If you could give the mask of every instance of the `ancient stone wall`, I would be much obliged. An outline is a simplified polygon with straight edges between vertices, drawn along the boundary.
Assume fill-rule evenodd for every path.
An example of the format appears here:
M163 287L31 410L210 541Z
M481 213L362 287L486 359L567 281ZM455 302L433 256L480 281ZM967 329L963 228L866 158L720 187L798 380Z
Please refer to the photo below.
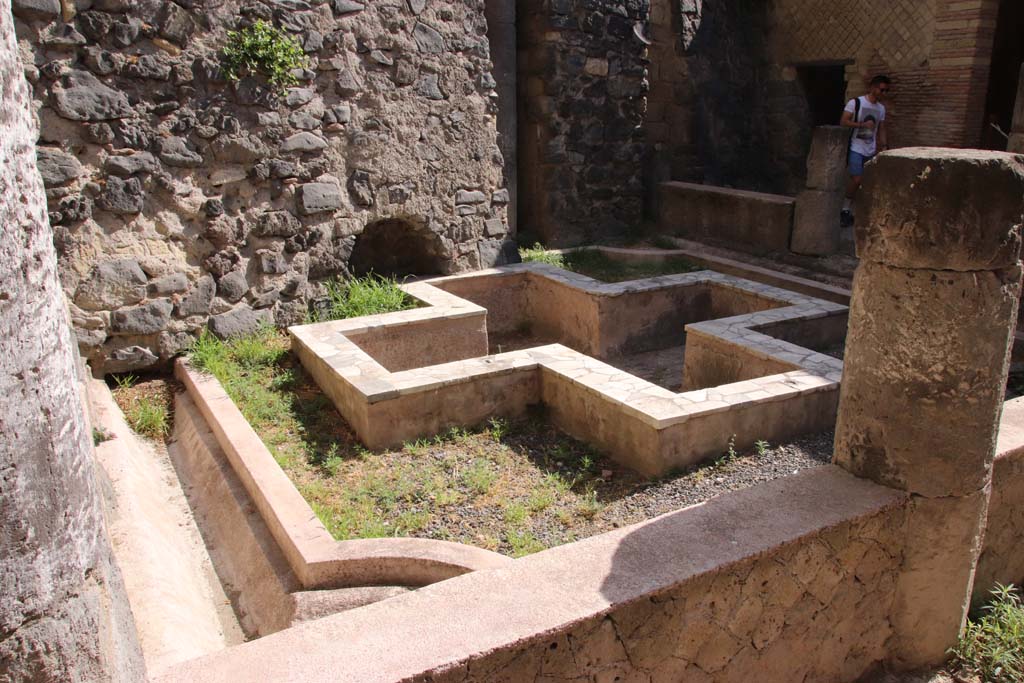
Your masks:
M649 205L653 205L653 193L659 181L681 180L770 192L795 194L803 185L803 165L811 133L802 92L771 63L765 38L771 17L766 3L749 0L730 2L701 2L670 0L651 0L650 94L645 124L648 148L646 177Z
M384 264L439 274L498 264L508 254L505 187L495 121L496 105L483 1L384 0L372 2L345 0L14 0L16 26L25 72L33 86L41 124L39 155L61 266L61 274L82 352L104 371L150 366L182 350L207 323L218 335L242 332L264 322L287 324L302 320L323 279L345 272L364 231L384 224L389 249L368 246L369 259L412 253L413 259L393 258ZM228 34L261 18L299 38L309 63L296 72L300 83L277 95L257 78L227 82L219 55Z
M759 557L728 567L721 567L684 585L637 601L520 646L514 652L500 651L440 672L434 671L411 679L436 683L503 681L592 680L662 680L728 683L750 681L853 681L885 660L893 588L896 582L903 514L899 510L845 524L822 535L767 552Z
M559 246L633 231L641 220L642 196L643 123L647 89L646 46L642 38L649 12L647 0L527 0L518 4L519 74L521 102L519 188L526 201L521 202L518 229Z

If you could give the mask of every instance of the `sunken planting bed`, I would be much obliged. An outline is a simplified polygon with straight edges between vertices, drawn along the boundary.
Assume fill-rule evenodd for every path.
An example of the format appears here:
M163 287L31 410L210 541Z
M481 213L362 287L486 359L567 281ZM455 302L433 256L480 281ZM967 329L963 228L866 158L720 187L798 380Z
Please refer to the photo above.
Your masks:
M525 264L401 285L418 306L397 312L292 327L290 359L312 388L327 397L347 423L343 428L367 461L395 448L395 468L415 469L417 456L442 469L463 466L443 454L452 448L484 449L486 440L514 443L496 432L531 431L537 441L555 442L553 455L531 456L554 493L576 491L576 503L536 502L542 487L502 508L507 522L516 514L535 515L547 507L552 515L586 517L556 534L519 529L495 541L464 535L444 536L416 522L417 508L407 509L408 525L360 532L343 531L302 481L293 481L257 433L217 380L179 361L177 372L195 405L303 590L375 585L425 585L469 571L499 567L517 556L631 523L696 501L682 489L703 486L707 474L691 469L705 459L720 460L712 481L731 482L728 466L739 451L831 429L836 409L842 362L817 351L840 343L845 331L846 307L707 270L610 284L541 263ZM476 474L467 471L462 480L485 490L497 479L507 480L519 465L498 459ZM603 508L646 486L664 493L616 514L616 518L590 523Z

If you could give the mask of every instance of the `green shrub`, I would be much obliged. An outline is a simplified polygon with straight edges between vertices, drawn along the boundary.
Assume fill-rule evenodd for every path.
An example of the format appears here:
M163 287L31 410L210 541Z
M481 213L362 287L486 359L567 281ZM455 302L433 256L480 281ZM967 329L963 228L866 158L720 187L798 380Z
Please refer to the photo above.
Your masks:
M969 676L978 676L986 683L1018 683L1024 680L1024 606L1014 586L997 585L991 592L993 600L983 608L985 614L977 621L969 619L957 644L951 651L954 667L960 672Z
M328 296L328 308L310 315L311 322L321 322L405 310L415 307L412 301L401 289L395 279L370 276L348 280L337 279L330 281L326 284Z
M270 24L258 20L251 26L228 33L228 40L222 51L222 64L226 78L231 81L236 81L246 75L262 77L279 92L298 82L292 71L307 65L307 60L298 42L292 37Z

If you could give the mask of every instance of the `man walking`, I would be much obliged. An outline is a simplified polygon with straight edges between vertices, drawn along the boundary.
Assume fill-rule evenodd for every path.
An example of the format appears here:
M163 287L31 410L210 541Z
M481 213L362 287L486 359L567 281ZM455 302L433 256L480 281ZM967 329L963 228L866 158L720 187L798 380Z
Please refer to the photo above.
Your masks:
M888 150L885 122L886 108L883 102L891 88L891 80L886 75L877 75L869 82L869 93L849 101L844 110L840 125L853 129L848 158L848 168L850 176L840 222L845 228L853 224L853 200L857 191L860 187L865 163L875 156L879 150Z

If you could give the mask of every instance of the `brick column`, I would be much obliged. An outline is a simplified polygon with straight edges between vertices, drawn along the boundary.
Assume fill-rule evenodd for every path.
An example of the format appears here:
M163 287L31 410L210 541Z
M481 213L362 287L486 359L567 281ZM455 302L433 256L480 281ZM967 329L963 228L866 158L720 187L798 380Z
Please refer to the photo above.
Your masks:
M993 459L1021 281L1019 258L1024 197L1024 158L1004 153L927 148L909 148L882 154L866 178L856 237L860 263L854 282L835 445L835 463L858 475L911 493L902 571L894 594L892 664L906 669L940 663L956 639L965 617L987 510Z
M936 0L936 24L935 37L929 61L930 70L927 79L934 85L920 117L921 139L928 140L930 144L964 147L976 147L980 142L989 74L999 5L998 0Z
M1008 151L1016 153L1024 153L1024 65L1022 65L1020 73L1013 117L1010 136L1008 143Z

